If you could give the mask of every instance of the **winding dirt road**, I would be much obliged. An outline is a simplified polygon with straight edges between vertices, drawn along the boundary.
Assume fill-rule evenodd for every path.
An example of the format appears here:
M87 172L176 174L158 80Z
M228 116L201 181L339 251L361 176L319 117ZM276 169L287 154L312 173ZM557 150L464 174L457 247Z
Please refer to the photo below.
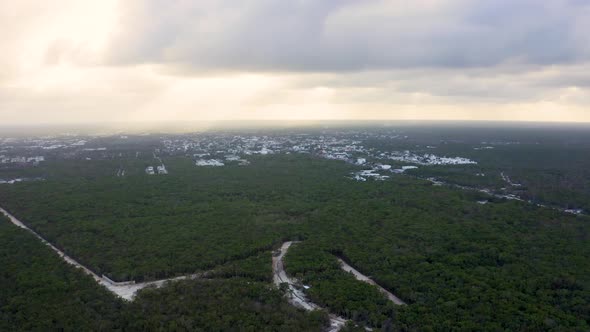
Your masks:
M0 207L0 212L6 216L13 224L30 232L42 242L54 251L66 262L80 269L85 273L90 276L99 284L103 286L116 295L128 301L132 301L138 291L148 286L161 287L168 282L179 280L192 279L200 278L202 274L201 273L178 277L140 283L134 283L134 282L127 284L114 283L104 277L98 275L88 268L69 256L53 245L40 235L31 229L7 211Z
M0 207L0 213L4 214L16 226L26 230L32 234L59 255L65 262L78 268L91 277L98 283L117 296L126 300L132 301L138 291L146 287L161 287L167 283L179 280L195 279L200 278L205 273L200 273L184 276L140 283L128 282L130 283L121 283L113 282L109 279L103 276L98 275L88 268L66 254L4 209ZM290 241L283 243L277 255L273 255L272 261L273 273L273 282L278 288L282 284L286 284L288 290L287 294L288 300L291 304L309 311L323 309L322 307L310 301L300 287L297 280L288 276L285 271L283 259L291 245L296 242ZM406 304L395 296L375 283L375 282L339 259L342 265L343 270L353 273L357 279L371 284L376 286L387 295L390 300L397 304ZM326 330L329 332L337 332L345 325L348 320L334 314L330 314L330 327Z
M322 308L308 299L301 289L296 286L298 283L296 279L288 277L284 269L283 259L289 248L295 242L289 241L282 244L278 255L273 255L272 263L273 267L273 278L274 284L279 288L281 284L286 283L288 287L287 297L289 302L293 305L309 311L322 309ZM330 321L330 326L326 331L333 332L338 332L346 323L348 319L332 314L329 315Z

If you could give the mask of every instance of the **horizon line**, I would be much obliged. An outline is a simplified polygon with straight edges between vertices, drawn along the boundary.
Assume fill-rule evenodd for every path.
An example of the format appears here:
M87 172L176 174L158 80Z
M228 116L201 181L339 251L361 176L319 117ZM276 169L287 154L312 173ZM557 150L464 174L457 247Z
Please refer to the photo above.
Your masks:
M24 122L4 123L0 124L0 128L7 127L33 127L54 126L97 125L145 125L198 124L233 123L321 123L334 122L348 123L395 122L408 123L412 122L433 123L485 123L548 124L586 124L590 125L590 121L544 120L518 120L512 119L508 120L500 119L404 119L390 119L386 118L380 119L331 119L328 118L324 119L239 119L207 120L163 120L165 121L151 120L117 121L85 121L63 122L46 122L28 123Z

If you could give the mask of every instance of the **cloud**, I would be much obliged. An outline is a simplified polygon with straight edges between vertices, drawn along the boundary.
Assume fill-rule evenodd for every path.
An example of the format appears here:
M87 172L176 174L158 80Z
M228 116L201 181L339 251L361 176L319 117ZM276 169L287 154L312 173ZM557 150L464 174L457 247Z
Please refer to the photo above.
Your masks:
M126 0L120 23L122 28L112 41L110 59L116 63L143 63L147 62L187 64L196 69L295 71L335 71L429 67L448 67L452 68L492 66L509 62L529 64L563 64L590 61L590 35L585 32L590 26L590 5L584 1L558 0L541 2L534 0L421 0L412 2L395 0L377 1L373 0L321 1L298 0L294 1L252 0L240 1L192 1Z
M590 33L590 3L582 0L422 0L412 1L390 0L242 0L168 0L56 0L46 3L33 0L10 1L0 0L1 37L4 51L0 53L0 119L1 123L115 121L167 121L243 119L437 119L590 121Z

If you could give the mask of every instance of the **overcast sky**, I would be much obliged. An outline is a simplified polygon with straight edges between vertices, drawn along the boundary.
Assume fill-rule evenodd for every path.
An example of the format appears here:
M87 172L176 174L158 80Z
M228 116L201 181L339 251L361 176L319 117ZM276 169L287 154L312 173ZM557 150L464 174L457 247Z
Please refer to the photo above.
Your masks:
M508 120L546 121L590 121L590 0L384 0L241 0L102 0L0 1L0 120L1 124L152 121L262 120L379 119Z

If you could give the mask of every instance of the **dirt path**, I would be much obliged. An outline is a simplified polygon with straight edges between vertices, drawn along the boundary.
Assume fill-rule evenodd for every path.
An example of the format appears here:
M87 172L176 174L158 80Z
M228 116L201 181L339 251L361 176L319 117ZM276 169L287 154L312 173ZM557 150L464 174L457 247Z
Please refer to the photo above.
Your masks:
M284 269L283 259L289 248L294 242L292 241L284 242L279 250L279 254L276 256L273 255L272 263L273 269L273 279L274 283L278 288L283 283L288 284L288 299L291 304L309 311L322 309L322 308L308 299L301 289L297 287L297 280L293 278L288 277ZM345 318L332 314L329 315L330 321L330 328L326 331L333 332L339 331L347 322Z
M30 232L42 242L54 251L66 262L80 269L85 273L90 276L99 284L103 286L116 295L128 301L132 301L138 291L148 286L161 287L167 282L189 279L196 279L201 277L201 273L184 276L140 283L136 283L132 282L127 284L123 283L114 283L104 277L98 275L88 268L69 256L59 249L50 243L40 235L31 229L7 211L0 207L0 212L10 219L13 224Z
M514 194L506 193L508 194L499 194L494 192L494 190L486 188L481 188L465 186L446 182L433 178L429 178L413 177L420 179L430 181L433 185L440 186L446 186L463 190L476 191L496 198L512 200L523 202L539 207L551 209L564 213L578 215L582 215L587 216L589 212L579 209L566 209L555 206L546 205L541 203L536 202L532 200L527 200L521 197ZM509 184L516 187L521 186L520 184L510 182Z
M406 305L406 303L396 296L376 283L372 279L355 269L344 261L338 257L341 267L344 271L352 273L356 279L367 283L376 286L380 291L386 295L388 299L397 305Z
M103 286L117 296L129 301L132 301L138 291L146 287L161 287L167 283L179 280L196 279L200 278L204 273L200 273L184 276L140 283L131 282L125 283L120 283L114 282L103 276L98 275L88 268L69 256L53 245L40 235L31 229L7 211L0 207L0 213L4 214L15 225L26 230L32 234L58 254L64 261L80 269L85 273L90 276L99 284ZM279 250L279 254L272 257L273 277L273 282L279 288L281 284L286 283L288 288L288 299L291 304L309 311L323 309L309 300L301 289L295 285L298 284L296 279L288 277L285 271L283 259L289 248L295 242L289 241L284 243ZM395 296L374 283L373 281L342 261L344 270L352 272L360 280L374 284L387 294L389 298L397 304L405 304ZM347 319L330 313L330 327L326 330L329 332L337 332L346 324Z

